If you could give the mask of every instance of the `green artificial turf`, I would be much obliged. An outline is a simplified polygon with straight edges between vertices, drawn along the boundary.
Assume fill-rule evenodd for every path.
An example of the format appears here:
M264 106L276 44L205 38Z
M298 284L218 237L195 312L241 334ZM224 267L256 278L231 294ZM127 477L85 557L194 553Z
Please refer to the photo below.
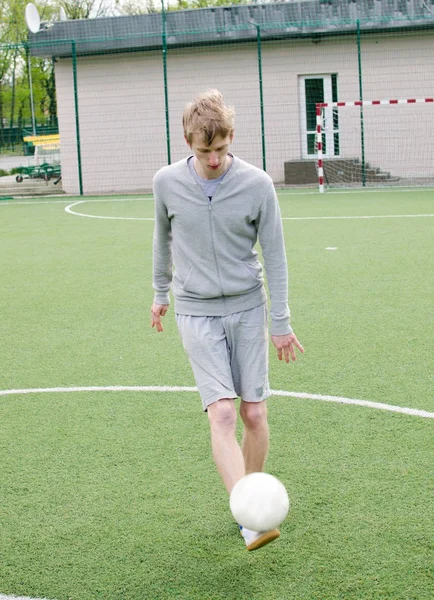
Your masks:
M432 419L316 400L273 396L269 401L271 445L267 469L286 483L292 506L279 540L258 552L247 553L229 512L228 500L211 458L207 418L202 412L197 394L189 392L77 391L0 395L0 594L64 600L224 599L243 600L430 600L434 593L432 538L433 522ZM152 221L131 219L152 218L152 197L88 198L70 210L107 219L79 217L63 209L81 198L2 203L0 207L1 339L0 390L92 386L194 386L194 382L170 310L164 321L163 335L150 329ZM297 194L284 190L279 195L286 238L294 330L307 350L293 365L280 364L271 348L270 378L272 389L347 397L434 412L432 377L433 218L314 219L310 217L433 214L434 191Z

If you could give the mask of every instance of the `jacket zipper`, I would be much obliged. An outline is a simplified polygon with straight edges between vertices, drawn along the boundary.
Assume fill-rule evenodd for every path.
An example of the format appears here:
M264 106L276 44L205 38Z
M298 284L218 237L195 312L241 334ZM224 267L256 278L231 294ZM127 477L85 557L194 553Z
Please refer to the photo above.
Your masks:
M211 243L213 251L214 260L216 268L219 283L221 292L221 295L224 296L224 292L222 286L221 278L215 248L213 230L212 215L212 211L211 200L209 200L209 206L208 204L209 212L209 221L210 231Z
M214 260L218 278L218 280L220 287L221 294L224 298L224 293L221 280L220 271L218 266L218 262L215 250L214 238L213 234L212 215L212 202L210 198L204 194L203 190L199 184L197 184L199 188L201 188L202 195L207 199L208 203L209 221L210 233L211 243L213 251ZM216 193L215 195L211 198L215 198ZM218 190L217 188L216 194Z

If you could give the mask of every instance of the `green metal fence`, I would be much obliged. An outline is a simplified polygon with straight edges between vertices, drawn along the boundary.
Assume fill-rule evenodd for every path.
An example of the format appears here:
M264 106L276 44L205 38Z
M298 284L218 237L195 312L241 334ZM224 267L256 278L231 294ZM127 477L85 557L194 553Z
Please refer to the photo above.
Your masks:
M50 63L55 70L64 189L78 194L149 190L154 172L165 163L176 161L189 150L182 146L181 113L186 102L207 87L219 87L237 111L234 152L269 172L278 185L315 185L315 132L312 128L317 103L395 98L428 97L434 96L434 2L355 2L341 0L334 2L311 1L179 11L163 10L157 14L120 18L62 22L29 36L27 43L13 47L30 54L31 74ZM434 108L427 103L427 107L351 108L337 107L324 115L325 174L328 185L424 185L434 183L434 159L430 132L434 123ZM42 102L44 79L35 75L25 104Z

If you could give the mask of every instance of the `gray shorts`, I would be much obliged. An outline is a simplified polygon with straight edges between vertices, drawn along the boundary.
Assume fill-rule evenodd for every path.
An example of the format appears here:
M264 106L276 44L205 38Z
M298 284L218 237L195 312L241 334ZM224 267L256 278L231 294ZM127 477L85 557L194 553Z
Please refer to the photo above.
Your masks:
M204 412L210 404L222 399L239 397L246 402L260 402L270 395L268 376L268 329L267 308L265 303L255 308L221 317L212 317L194 316L175 314L184 347L187 353L200 394Z

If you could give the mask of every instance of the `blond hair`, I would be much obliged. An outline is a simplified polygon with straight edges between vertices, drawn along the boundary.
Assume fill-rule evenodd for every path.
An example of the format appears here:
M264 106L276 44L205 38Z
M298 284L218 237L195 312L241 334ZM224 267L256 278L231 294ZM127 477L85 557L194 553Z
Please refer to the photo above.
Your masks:
M235 112L233 108L225 105L223 96L217 89L210 89L195 98L193 102L189 103L186 107L183 114L183 125L185 138L190 145L194 134L200 134L205 144L209 147L217 134L224 138L232 133L234 126L234 122Z

